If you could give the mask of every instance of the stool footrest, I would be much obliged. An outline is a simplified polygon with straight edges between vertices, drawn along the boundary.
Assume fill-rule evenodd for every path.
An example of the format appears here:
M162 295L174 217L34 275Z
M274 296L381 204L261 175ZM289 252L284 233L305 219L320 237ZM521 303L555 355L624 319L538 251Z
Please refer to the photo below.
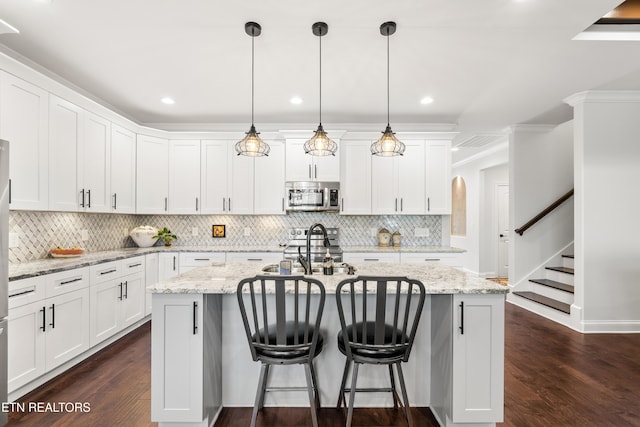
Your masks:
M392 392L395 391L391 388L356 388L355 391L358 392ZM350 393L351 389L349 388L345 388L343 393Z
M299 387L267 387L266 386L265 391L269 392L272 391L308 391L307 387L305 386L301 386Z

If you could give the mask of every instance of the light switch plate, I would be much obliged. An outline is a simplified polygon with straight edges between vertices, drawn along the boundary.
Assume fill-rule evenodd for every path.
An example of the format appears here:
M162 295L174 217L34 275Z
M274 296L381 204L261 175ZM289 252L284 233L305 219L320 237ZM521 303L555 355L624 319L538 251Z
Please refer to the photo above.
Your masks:
M84 229L82 230L80 230L81 239L82 241L86 241L89 240L88 230Z

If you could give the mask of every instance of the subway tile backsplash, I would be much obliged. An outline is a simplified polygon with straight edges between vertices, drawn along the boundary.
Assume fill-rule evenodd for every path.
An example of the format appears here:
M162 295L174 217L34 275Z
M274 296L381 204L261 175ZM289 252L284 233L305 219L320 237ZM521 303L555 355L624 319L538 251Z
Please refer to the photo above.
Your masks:
M308 227L314 223L319 222L328 227L338 227L341 231L340 245L345 246L377 245L377 237L371 236L371 229L385 228L392 232L399 231L402 235L402 246L439 246L442 241L442 218L438 216L417 215L413 216L343 216L336 213L296 213L280 216L249 215L136 215L25 211L9 211L9 233L17 233L20 246L9 249L9 263L30 261L47 257L50 249L57 246L65 247L80 246L91 252L136 246L127 234L134 226L145 225L170 228L178 237L173 246L190 245L214 246L261 245L278 245L287 241L287 229L294 227ZM212 238L212 227L215 223L226 225L226 238ZM414 228L428 228L429 237L414 237ZM82 242L81 230L87 230L89 239ZM197 236L191 235L196 228Z

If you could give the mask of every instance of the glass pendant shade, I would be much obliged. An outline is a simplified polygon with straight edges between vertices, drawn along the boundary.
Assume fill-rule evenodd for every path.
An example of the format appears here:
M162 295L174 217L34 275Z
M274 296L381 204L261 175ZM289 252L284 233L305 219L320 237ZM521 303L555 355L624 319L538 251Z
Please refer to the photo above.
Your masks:
M257 157L268 156L270 149L269 145L262 140L255 128L253 120L254 118L254 39L261 34L261 26L254 22L247 22L245 25L245 31L252 39L251 64L251 126L249 131L244 138L235 144L235 150L237 154L252 157Z
M391 21L383 23L380 27L380 33L387 38L387 120L387 125L385 130L380 138L372 144L370 148L372 155L384 157L389 157L403 155L405 150L405 144L396 137L389 124L389 82L389 36L395 33L396 29L396 23Z
M271 147L263 141L259 136L259 132L256 132L255 126L253 124L243 139L235 144L235 149L237 154L252 157L268 156Z
M403 155L405 150L405 144L400 141L395 135L390 126L387 126L381 137L371 145L371 153L378 156L387 157Z
M330 138L329 137L324 130L322 125L320 124L314 134L304 145L305 153L310 154L316 156L325 156L334 155L338 147L337 143Z

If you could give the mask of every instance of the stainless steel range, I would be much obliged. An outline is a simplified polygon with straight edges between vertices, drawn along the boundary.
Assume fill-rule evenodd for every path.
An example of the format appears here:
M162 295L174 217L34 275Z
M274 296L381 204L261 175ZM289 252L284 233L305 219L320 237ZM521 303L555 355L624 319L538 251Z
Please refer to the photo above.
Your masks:
M298 248L305 257L308 229L300 228L291 228L288 233L289 241L284 251L284 258L296 261L299 255ZM322 261L326 252L323 235L321 230L316 227L311 235L310 242L310 254L311 262L317 263ZM339 245L339 228L326 228L330 245L328 249L335 262L340 263L343 261L343 252Z

